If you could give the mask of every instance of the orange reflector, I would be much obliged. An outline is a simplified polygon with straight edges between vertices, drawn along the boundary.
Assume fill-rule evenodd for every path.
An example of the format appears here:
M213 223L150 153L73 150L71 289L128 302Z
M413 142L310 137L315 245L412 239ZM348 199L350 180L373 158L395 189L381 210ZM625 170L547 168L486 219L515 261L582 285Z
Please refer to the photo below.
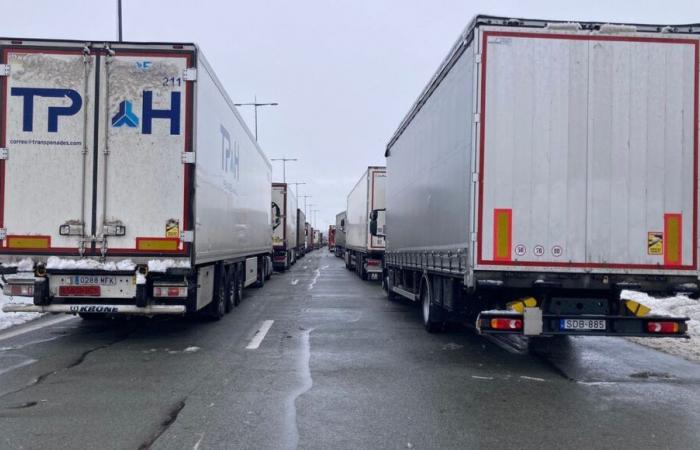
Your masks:
M174 251L178 250L179 244L179 238L136 238L136 246L137 250L142 251Z
M23 249L47 249L51 247L51 236L25 236L9 235L6 240L8 248Z
M673 213L673 214L664 214L664 265L670 266L682 264L682 214Z
M493 259L501 261L511 261L512 220L512 209L494 209L493 236Z

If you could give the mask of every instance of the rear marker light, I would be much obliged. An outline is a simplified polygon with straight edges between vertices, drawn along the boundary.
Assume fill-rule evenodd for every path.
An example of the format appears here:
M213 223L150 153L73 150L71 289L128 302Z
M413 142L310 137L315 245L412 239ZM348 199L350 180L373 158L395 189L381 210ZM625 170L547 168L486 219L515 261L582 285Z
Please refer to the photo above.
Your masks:
M367 260L367 265L370 266L378 266L381 264L381 260L374 260L371 259Z
M59 297L69 297L73 296L78 297L99 297L101 294L101 290L100 286L59 286Z
M680 326L677 322L663 321L653 321L647 323L647 330L649 333L662 334L672 334L680 332Z
M187 287L183 286L155 286L153 289L153 297L158 298L182 298L187 297Z
M507 330L521 330L523 326L523 323L521 319L496 318L495 318L490 320L490 325L492 329Z
M7 284L2 292L6 295L11 296L15 296L32 297L34 294L34 288L33 284Z

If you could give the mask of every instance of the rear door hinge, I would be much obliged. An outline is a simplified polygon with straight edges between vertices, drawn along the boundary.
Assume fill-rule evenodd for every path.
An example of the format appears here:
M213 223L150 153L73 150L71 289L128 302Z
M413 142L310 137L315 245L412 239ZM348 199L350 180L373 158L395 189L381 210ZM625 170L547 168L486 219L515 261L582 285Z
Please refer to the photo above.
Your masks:
M477 234L476 232L472 232L471 235L471 242L476 242L477 238Z
M479 176L478 172L473 172L472 177L472 181L473 183L477 183L479 180Z
M4 76L6 77L10 76L11 69L9 64L0 64L0 76Z
M475 123L479 123L480 121L480 115L479 113L475 113L474 116L474 121Z
M5 228L0 228L0 240L5 240L7 236L7 229Z
M190 243L194 241L194 234L193 230L182 230L180 233L180 241L185 242L190 242Z
M196 157L195 152L189 151L191 152L183 152L181 158L183 164L194 164L196 161Z
M480 64L482 61L482 55L480 53L476 53L475 52L474 59L475 64Z
M197 69L193 67L192 68L188 68L183 71L183 77L185 81L196 81L197 79Z
M7 148L0 148L0 160L7 160L9 157L9 149Z

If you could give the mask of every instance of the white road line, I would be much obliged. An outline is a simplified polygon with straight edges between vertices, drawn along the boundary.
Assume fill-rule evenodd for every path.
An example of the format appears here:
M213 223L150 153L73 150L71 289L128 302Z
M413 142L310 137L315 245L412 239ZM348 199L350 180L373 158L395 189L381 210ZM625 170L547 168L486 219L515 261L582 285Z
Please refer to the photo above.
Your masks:
M6 340L11 338L47 327L71 320L73 320L77 317L70 315L58 317L27 326L23 326L16 329L11 330L5 333L0 333L0 341Z
M250 342L246 347L246 349L257 349L260 345L274 322L274 320L265 320L254 336Z
M298 279L294 279L296 280L293 280L291 284L294 285L298 285L296 284L300 281Z
M314 277L312 280L308 288L308 290L312 290L317 280L320 275L320 270L316 268Z
M2 375L9 372L22 367L35 363L38 360L32 359L26 359L26 360L6 368L0 370L0 375Z

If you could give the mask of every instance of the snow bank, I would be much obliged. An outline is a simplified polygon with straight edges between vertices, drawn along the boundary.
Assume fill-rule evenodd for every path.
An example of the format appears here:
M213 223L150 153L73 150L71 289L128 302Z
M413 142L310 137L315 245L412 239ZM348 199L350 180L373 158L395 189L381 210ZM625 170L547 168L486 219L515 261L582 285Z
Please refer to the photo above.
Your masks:
M642 293L630 291L623 291L622 298L634 300L651 309L651 314L689 317L688 326L688 333L691 339L663 338L629 338L634 342L692 360L700 361L700 301L691 299L685 296L680 296L664 298L654 298Z
M39 313L4 313L1 309L4 304L12 302L32 303L32 299L28 297L6 297L0 290L0 330L7 328L11 326L18 325L28 321L33 320L43 315Z
M170 259L165 260L149 260L148 265L149 272L165 273L169 268L191 268L189 260L183 260L177 261Z
M108 262L102 263L98 261L90 259L66 259L52 256L48 258L46 265L47 269L86 269L99 270L114 271L118 270L123 271L130 271L135 270L135 264L130 260L123 260L116 262Z

